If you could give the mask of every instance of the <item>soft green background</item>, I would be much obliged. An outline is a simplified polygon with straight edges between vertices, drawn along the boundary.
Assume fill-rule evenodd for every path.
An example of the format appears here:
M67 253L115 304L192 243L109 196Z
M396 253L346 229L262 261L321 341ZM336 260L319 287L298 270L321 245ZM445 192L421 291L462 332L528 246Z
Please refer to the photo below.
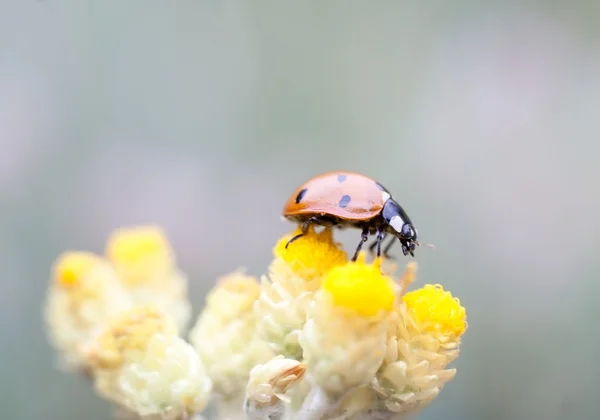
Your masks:
M283 202L299 183L321 171L342 168L366 172L390 188L412 217L424 241L436 244L436 249L419 249L420 282L444 283L467 307L469 323L455 379L419 418L452 420L595 419L598 415L599 279L598 249L600 244L600 3L571 1L538 3L490 1L371 2L325 1L288 2L0 0L0 323L0 405L3 419L104 420L111 412L82 379L58 372L53 366L54 355L45 338L41 312L51 263L64 249L77 248L101 252L110 230L123 225L157 222L168 231L182 268L191 275L191 295L196 315L216 277L243 265L255 274L263 273L271 258L271 245L292 226L278 219ZM339 235L350 250L359 238L356 232Z

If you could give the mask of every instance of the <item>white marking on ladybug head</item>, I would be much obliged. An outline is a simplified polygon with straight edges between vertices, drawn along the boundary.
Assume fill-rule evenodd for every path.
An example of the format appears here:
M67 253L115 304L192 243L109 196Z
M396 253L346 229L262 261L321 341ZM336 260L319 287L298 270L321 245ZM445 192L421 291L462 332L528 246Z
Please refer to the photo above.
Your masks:
M403 220L400 216L396 215L390 219L389 224L394 230L400 233L404 224Z
M381 194L382 200L384 203L388 201L391 197L391 195L385 191L382 191Z

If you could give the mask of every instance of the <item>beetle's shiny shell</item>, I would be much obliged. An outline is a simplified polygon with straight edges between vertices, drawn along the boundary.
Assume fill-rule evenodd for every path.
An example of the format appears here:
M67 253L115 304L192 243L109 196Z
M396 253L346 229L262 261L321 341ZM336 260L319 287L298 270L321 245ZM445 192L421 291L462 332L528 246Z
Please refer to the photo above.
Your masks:
M376 181L364 175L358 173L345 171L334 171L317 176L307 181L296 189L285 204L282 216L323 215L335 216L341 219L358 221L369 220L380 214L385 203L390 197L389 192Z

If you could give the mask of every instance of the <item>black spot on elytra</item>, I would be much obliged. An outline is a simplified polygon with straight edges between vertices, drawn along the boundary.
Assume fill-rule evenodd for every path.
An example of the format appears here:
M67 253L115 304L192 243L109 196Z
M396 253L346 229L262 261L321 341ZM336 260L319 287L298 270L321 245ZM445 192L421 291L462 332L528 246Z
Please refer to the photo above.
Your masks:
M296 204L300 203L300 202L303 198L307 191L307 188L305 188L301 190L296 197L295 202Z
M342 174L338 175L337 178L338 182L342 183L343 182L347 179L347 176Z
M343 208L347 207L351 200L351 197L348 195L343 195L338 204L339 207Z

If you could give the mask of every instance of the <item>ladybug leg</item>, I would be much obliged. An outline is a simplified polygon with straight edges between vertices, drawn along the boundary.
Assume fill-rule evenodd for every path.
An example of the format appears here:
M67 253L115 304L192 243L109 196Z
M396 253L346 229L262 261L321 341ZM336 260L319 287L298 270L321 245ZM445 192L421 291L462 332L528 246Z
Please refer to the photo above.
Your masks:
M293 243L295 241L306 234L310 225L313 224L323 224L328 223L329 225L333 225L332 222L328 222L316 216L314 216L303 222L301 229L303 231L299 234L298 234L289 240L286 244L285 249L287 249L289 244Z
M383 228L382 228L378 231L377 236L377 243L376 241L377 247L377 254L376 254L378 258L381 256L381 246L382 242L386 235L386 234ZM385 255L385 250L384 253Z
M370 252L374 252L376 245L378 248L378 255L381 253L379 252L381 243L387 236L387 232L378 230L377 239L369 246L369 250Z
M385 248L383 254L385 258L392 260L397 259L393 256L389 255L389 252L393 245L394 245L396 238L392 238L392 239L389 243Z
M295 241L301 237L304 236L304 233L300 233L292 238L286 243L285 248L286 249L288 248L289 244L293 243Z
M358 245L353 257L352 257L351 261L355 262L358 256L358 255L361 250L363 245L368 239L369 231L368 227L364 227L361 236L361 240Z

